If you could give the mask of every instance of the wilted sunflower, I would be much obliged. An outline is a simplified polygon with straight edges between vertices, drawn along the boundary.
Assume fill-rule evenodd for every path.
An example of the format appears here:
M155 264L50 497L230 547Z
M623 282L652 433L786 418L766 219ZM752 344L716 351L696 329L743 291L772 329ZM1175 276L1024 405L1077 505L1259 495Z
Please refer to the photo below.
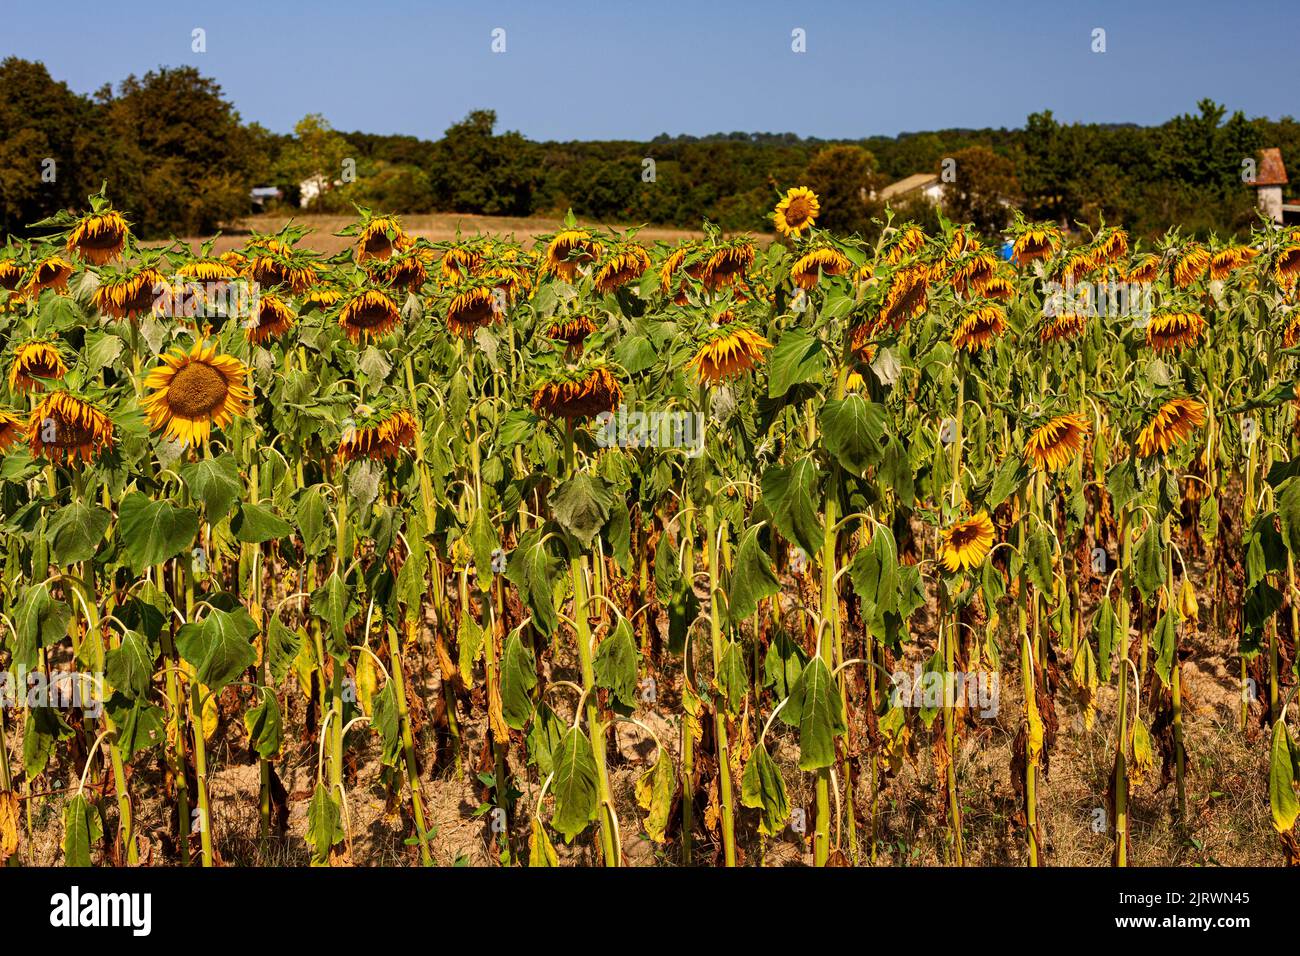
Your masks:
M1070 339L1082 334L1087 329L1087 318L1086 314L1074 312L1067 312L1050 317L1040 332L1040 341L1045 343Z
M624 390L610 368L602 364L583 369L554 373L539 384L533 391L531 406L534 411L569 420L596 415L614 410L622 400Z
M447 249L440 262L440 268L443 278L449 280L457 282L476 273L482 264L484 259L481 247L477 248L469 245L455 245Z
M817 285L820 276L833 277L843 275L851 270L852 264L849 259L836 249L828 247L821 247L810 251L801 256L793 265L791 271L791 278L797 286L805 290L811 290Z
M403 447L409 446L414 442L418 426L414 416L405 409L390 409L376 414L363 407L360 423L348 429L341 438L337 452L338 458L345 461L353 461L364 457L375 460L395 458Z
M1057 281L1069 285L1079 282L1086 274L1094 270L1097 266L1094 250L1085 248L1074 250L1067 254L1056 276Z
M1069 462L1081 450L1084 438L1088 432L1088 423L1078 414L1066 414L1051 419L1033 430L1025 446L1025 455L1039 471L1057 471Z
M357 262L363 262L369 259L387 260L405 236L397 218L392 216L379 216L367 219L361 227L357 244L358 248Z
M784 237L797 238L807 229L811 228L820 212L820 202L815 193L806 187L792 187L778 203L773 214L775 230Z
M447 308L446 321L447 327L453 334L468 336L473 334L477 329L494 323L499 317L498 301L492 289L485 285L477 285L456 294L451 300Z
M1275 258L1272 270L1273 279L1283 289L1290 290L1300 277L1300 245L1289 245L1280 249Z
M601 247L585 230L568 229L557 234L547 245L542 268L542 275L553 275L570 284L573 280L579 267L595 260L600 255Z
M561 315L557 314L551 318L545 330L546 336L551 339L563 342L571 346L579 344L585 340L587 336L595 332L597 328L591 317L585 314L573 315Z
M88 462L98 454L111 449L114 443L112 423L108 416L87 400L62 390L51 394L33 409L27 424L27 439L32 457L43 457L52 461L69 462L75 458Z
M700 381L714 384L750 370L763 360L763 350L772 347L770 342L746 324L738 321L733 321L706 332L694 356L688 363Z
M917 252L924 246L925 240L924 232L917 226L913 224L906 224L890 235L886 240L881 252L886 263L895 265Z
M17 290L22 281L24 270L14 259L6 258L0 258L0 290L11 292Z
M1186 288L1190 286L1205 274L1210 264L1210 254L1204 247L1197 243L1192 243L1172 264L1172 276L1174 285L1179 288Z
M403 289L409 293L417 293L428 279L428 268L417 250L404 253L400 252L386 259L381 266L373 271L372 278L381 283Z
M1160 258L1154 254L1147 254L1136 260L1126 272L1120 272L1125 283L1136 284L1148 284L1154 282L1159 274Z
M4 452L24 438L25 426L23 418L17 413L4 409L0 409L0 452Z
M320 274L310 254L295 250L278 239L261 240L254 248L255 254L247 266L250 277L261 286L272 287L283 285L289 287L294 294L300 295L306 292L320 279Z
M925 312L928 306L929 270L922 265L898 270L892 277L884 299L880 316L881 322L896 331L907 322L916 318Z
M594 286L597 292L604 294L610 293L627 283L640 277L651 264L647 252L639 243L630 242L619 245L603 263L594 276Z
M224 261L219 258L205 258L194 260L184 263L176 269L177 274L185 278L203 282L218 282L232 280L238 276L239 269L235 264Z
M1094 268L1115 263L1127 255L1129 250L1129 239L1127 234L1124 230L1117 227L1112 227L1104 230L1095 237L1091 245L1092 256Z
M307 292L301 299L304 308L315 307L327 310L338 304L343 298L343 293L338 289L327 287L317 287Z
M1283 338L1284 346L1288 348L1294 347L1298 343L1300 343L1300 311L1293 311L1287 320L1284 327Z
M1006 329L1005 311L1001 306L987 301L982 301L969 308L955 326L950 343L957 349L973 352L991 347L994 339Z
M61 379L68 369L56 344L42 339L25 343L17 347L9 374L10 389L16 392L42 391L44 386L38 379Z
M1017 266L1025 266L1035 261L1049 258L1054 254L1060 243L1060 233L1053 227L1045 225L1035 225L1027 228L1015 237L1012 248L1012 259Z
M295 318L293 311L287 302L275 294L263 293L258 297L256 317L251 317L246 327L246 338L252 345L261 345L282 335L293 326Z
M995 274L983 283L980 294L989 299L1006 302L1011 301L1015 296L1016 289L1013 282L1005 276Z
M755 250L753 244L747 241L741 240L730 244L712 253L706 261L701 277L705 287L712 291L727 287L743 277L744 272L752 266L755 258Z
M339 313L338 323L353 343L358 344L368 338L375 339L384 337L398 325L401 317L400 310L387 293L377 289L365 289L355 294L344 304Z
M73 271L73 265L61 256L54 254L42 258L33 269L27 284L24 288L24 294L33 298L37 298L44 289L53 289L57 291L67 291L67 282Z
M943 532L940 550L941 561L950 573L977 567L982 564L991 549L994 538L994 527L987 513L982 511L969 518L958 521Z
M216 347L199 342L187 353L182 349L163 356L163 364L154 368L145 379L144 386L155 391L142 401L153 431L164 430L167 437L186 446L207 444L213 424L223 428L236 417L245 414L254 397L247 385L248 369L234 356L217 354Z
M1212 253L1209 264L1209 278L1214 281L1223 280L1234 270L1244 264L1257 255L1257 251L1248 247L1231 246Z
M95 291L93 297L94 304L101 314L120 319L137 319L140 315L154 311L156 306L171 301L171 292L160 293L160 288L169 285L162 273L151 267L144 267L125 273L103 275L99 286Z
M115 211L109 209L81 217L74 225L67 238L66 245L69 252L79 255L81 259L95 265L103 265L120 258L128 235L128 226L124 218Z
M956 294L964 296L982 296L985 285L996 275L997 259L987 252L977 250L963 255L957 262L951 274L951 283Z
M1151 318L1147 330L1147 344L1156 351L1177 350L1197 342L1204 331L1205 321L1201 315L1189 312L1173 311L1158 313Z
M1143 458L1166 453L1176 444L1205 422L1205 405L1193 399L1179 398L1164 403L1153 418L1140 432L1138 438L1138 451Z

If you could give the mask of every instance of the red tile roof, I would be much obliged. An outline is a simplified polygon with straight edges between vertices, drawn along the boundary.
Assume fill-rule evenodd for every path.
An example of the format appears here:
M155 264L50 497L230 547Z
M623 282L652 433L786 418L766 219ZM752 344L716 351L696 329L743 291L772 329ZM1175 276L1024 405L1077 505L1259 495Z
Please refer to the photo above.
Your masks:
M1279 148L1268 148L1260 150L1258 168L1254 185L1265 186L1284 185L1289 182Z

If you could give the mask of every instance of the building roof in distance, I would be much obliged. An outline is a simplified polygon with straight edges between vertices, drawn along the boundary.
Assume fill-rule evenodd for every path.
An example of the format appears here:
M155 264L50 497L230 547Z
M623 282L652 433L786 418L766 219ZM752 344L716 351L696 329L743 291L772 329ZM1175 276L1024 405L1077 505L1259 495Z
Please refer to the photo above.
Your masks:
M936 174L928 173L916 173L883 188L880 192L880 199L886 200L927 187L937 182L939 178Z
M1289 182L1282 158L1280 148L1273 147L1260 150L1259 155L1259 162L1254 185L1261 186L1269 186L1284 185Z

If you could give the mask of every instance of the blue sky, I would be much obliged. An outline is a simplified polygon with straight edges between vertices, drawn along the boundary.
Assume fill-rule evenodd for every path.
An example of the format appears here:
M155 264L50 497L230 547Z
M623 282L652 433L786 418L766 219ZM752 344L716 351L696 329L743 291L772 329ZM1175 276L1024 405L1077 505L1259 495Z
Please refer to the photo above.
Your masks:
M500 125L536 139L648 138L662 132L772 131L841 138L950 127L1020 126L1030 112L1050 108L1061 121L1162 122L1207 96L1252 116L1300 115L1300 0L1125 0L1037 0L782 1L778 0L527 0L523 2L423 2L336 0L160 4L135 0L42 4L0 0L4 9L0 54L43 60L54 76L82 93L156 67L190 64L219 81L244 118L286 133L303 114L320 111L338 129L435 137L474 107L496 109ZM191 51L193 29L206 29L207 52ZM806 31L806 53L791 52L791 31ZM1093 29L1105 29L1106 53L1091 52ZM492 53L492 30L505 29L505 53Z

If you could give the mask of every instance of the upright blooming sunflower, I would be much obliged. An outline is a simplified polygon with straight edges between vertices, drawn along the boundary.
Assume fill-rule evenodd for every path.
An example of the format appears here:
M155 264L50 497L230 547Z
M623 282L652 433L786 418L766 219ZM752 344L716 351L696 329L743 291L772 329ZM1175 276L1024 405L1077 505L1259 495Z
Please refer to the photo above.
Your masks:
M9 378L9 387L15 392L38 391L44 390L40 379L61 379L69 370L56 343L44 340L34 340L18 346L10 367Z
M357 345L367 339L379 339L390 333L399 323L401 314L395 302L386 292L372 288L359 291L347 300L339 312L338 323L352 342Z
M583 369L565 370L550 374L534 388L531 403L534 412L568 420L594 416L616 409L623 398L623 388L609 366L598 364Z
M26 431L24 420L18 413L5 409L0 409L0 452L6 451L13 446L23 440Z
M77 459L88 462L97 455L112 448L114 443L113 426L109 417L88 400L64 391L57 391L52 393L33 409L27 424L27 440L32 456L67 463Z
M594 278L594 285L597 292L607 294L640 277L651 264L647 252L639 243L629 242L620 245L603 261Z
M408 447L414 442L418 425L413 415L404 408L389 409L376 413L367 408L359 409L361 421L347 430L341 438L336 456L345 461L352 461L364 458L379 460L395 458L403 447Z
M67 250L85 261L98 266L103 265L120 258L128 235L128 224L118 212L109 209L98 212L90 213L78 219L69 234L66 243Z
M1072 460L1082 447L1084 438L1088 432L1088 424L1079 414L1067 414L1052 418L1032 431L1025 445L1025 456L1038 471L1058 471Z
M712 384L731 378L750 370L763 360L763 350L771 348L771 343L745 323L738 321L732 321L706 332L694 356L688 364L701 382Z
M217 353L215 348L199 341L189 353L179 350L163 356L163 364L154 368L145 379L144 387L155 390L142 403L153 431L164 431L167 437L186 446L201 446L208 442L212 426L223 427L247 412L254 396L247 385L248 369L235 357Z
M940 549L940 557L946 569L953 573L974 568L982 564L992 547L995 531L987 512L982 511L970 517L959 521L943 531Z
M601 251L601 245L592 239L591 235L585 230L567 229L557 234L547 245L542 266L542 275L553 275L571 284L580 266L596 261Z
M1196 343L1200 340L1206 324L1204 319L1200 314L1183 311L1162 311L1151 317L1147 330L1147 344L1156 351L1175 351Z
M270 340L278 338L293 327L295 319L294 312L287 302L279 296L271 293L263 293L258 297L256 315L250 317L245 332L247 340L254 345L261 345Z
M1140 432L1138 438L1138 451L1141 457L1151 457L1157 454L1165 454L1175 445L1184 439L1205 422L1205 405L1197 400L1185 398L1177 398L1164 403L1152 419Z
M1002 306L986 301L982 301L975 304L965 312L956 325L950 340L953 347L963 351L973 352L989 348L993 345L994 339L1005 331L1006 325L1005 311Z
M775 230L781 235L790 238L799 238L804 231L812 228L820 211L820 202L815 193L810 189L801 186L791 188L778 203L773 214Z
M811 290L816 286L821 276L833 277L842 275L850 271L852 267L851 261L836 249L829 247L820 247L807 252L794 263L791 270L791 278L800 289Z

